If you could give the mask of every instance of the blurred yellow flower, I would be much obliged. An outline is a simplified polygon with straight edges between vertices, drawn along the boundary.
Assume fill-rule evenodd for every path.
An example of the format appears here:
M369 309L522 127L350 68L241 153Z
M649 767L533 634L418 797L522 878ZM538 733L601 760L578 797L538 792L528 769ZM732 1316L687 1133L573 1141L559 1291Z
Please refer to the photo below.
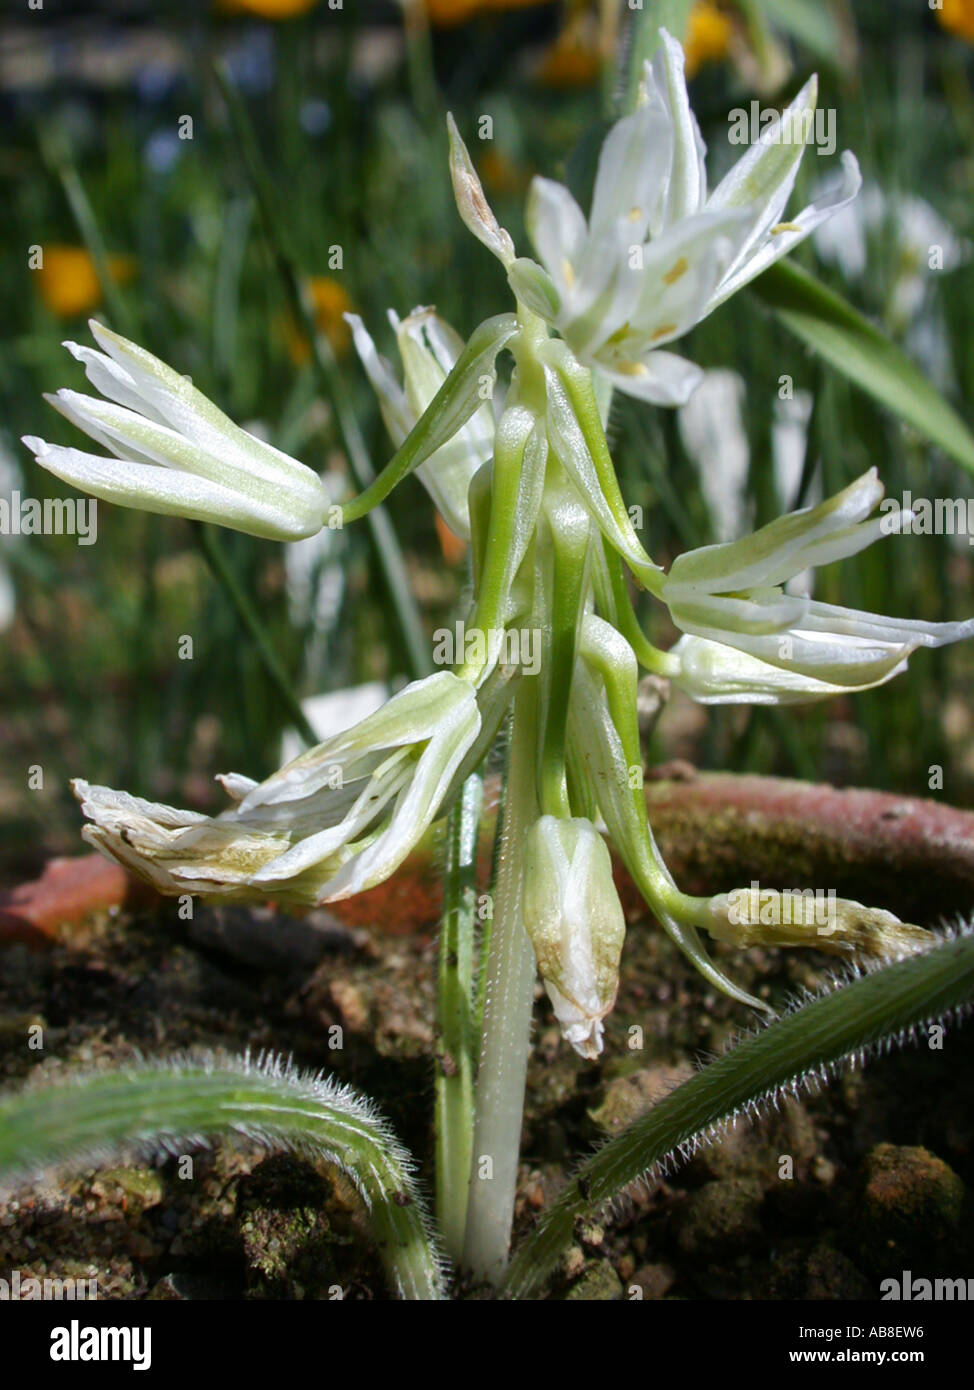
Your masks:
M706 0L697 0L690 13L685 43L686 75L691 78L704 63L719 60L726 57L733 28L730 17L716 5Z
M524 8L552 2L552 0L422 0L429 23L435 27L451 27L460 25L480 14L492 11L510 10Z
M493 148L488 148L478 161L479 171L483 182L489 191L498 195L514 195L525 191L531 175L527 169L519 165L504 152Z
M953 33L970 41L974 41L974 0L942 0L942 5L934 11L941 25Z
M336 355L341 356L347 351L352 337L342 315L353 308L352 300L339 280L333 277L310 277L306 284L310 293L317 330L327 338ZM284 331L289 355L296 366L303 366L310 358L310 345L305 335L294 323L289 314L284 321Z
M218 8L227 13L247 13L271 20L284 20L305 14L318 4L318 0L217 0Z
M580 10L571 16L553 43L545 52L535 74L537 80L544 85L554 88L565 88L589 85L597 80L602 66L602 57L598 23L594 14Z
M39 294L46 307L59 317L69 318L89 313L101 303L102 293L94 263L88 251L84 247L65 245L47 245L42 248L42 260L35 272ZM123 284L133 277L137 263L133 257L111 254L108 258L108 269L115 283Z
M444 28L463 24L483 9L482 0L425 0L425 8L428 20L432 26Z

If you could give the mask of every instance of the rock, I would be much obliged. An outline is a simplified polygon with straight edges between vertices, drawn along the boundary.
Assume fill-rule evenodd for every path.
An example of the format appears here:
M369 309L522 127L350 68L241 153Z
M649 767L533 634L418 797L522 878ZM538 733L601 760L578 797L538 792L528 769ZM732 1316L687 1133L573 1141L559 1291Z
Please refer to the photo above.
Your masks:
M759 1177L770 1185L777 1185L783 1170L782 1159L791 1158L789 1168L796 1181L807 1176L819 1145L813 1121L804 1106L796 1100L786 1100L779 1110L771 1110L756 1124L740 1123L728 1127L717 1141L703 1146L693 1160L693 1173L714 1180L732 1176Z
M92 1181L89 1189L92 1194L121 1209L126 1215L137 1216L142 1212L160 1204L164 1197L164 1185L160 1175L156 1170L143 1167L118 1167L101 1170Z
M641 1265L627 1280L627 1296L632 1297L634 1288L641 1290L643 1300L658 1300L663 1299L676 1280L676 1273L669 1265L662 1263Z
M769 1269L767 1291L760 1296L778 1300L860 1300L875 1297L875 1288L848 1257L823 1240L809 1249L805 1243L777 1249Z
M969 1260L965 1254L970 1223L964 1182L945 1162L926 1149L881 1143L874 1147L863 1161L853 1218L858 1254L864 1266L875 1273L897 1273L906 1267L920 1274L933 1269L941 1273L949 1260Z
M683 1211L677 1243L685 1253L693 1255L735 1252L762 1237L760 1211L764 1194L762 1184L755 1179L733 1177L707 1183L688 1195Z
M660 1066L638 1070L610 1081L606 1087L604 1098L600 1106L588 1112L595 1126L605 1134L617 1134L645 1114L661 1099L694 1074L694 1069L687 1063L674 1066Z
M579 1279L565 1295L566 1301L618 1301L624 1299L624 1288L613 1266L608 1261L600 1260L590 1264Z
M237 1185L237 1217L251 1291L259 1297L272 1298L329 1297L329 1290L343 1285L334 1248L349 1244L349 1238L335 1234L329 1220L330 1190L327 1180L308 1166L286 1155L277 1155L262 1162Z
M188 933L190 940L199 945L218 950L255 969L286 972L313 970L326 955L349 954L363 947L363 933L353 931L327 912L319 909L300 919L268 908L231 905L213 908L198 906L189 924Z

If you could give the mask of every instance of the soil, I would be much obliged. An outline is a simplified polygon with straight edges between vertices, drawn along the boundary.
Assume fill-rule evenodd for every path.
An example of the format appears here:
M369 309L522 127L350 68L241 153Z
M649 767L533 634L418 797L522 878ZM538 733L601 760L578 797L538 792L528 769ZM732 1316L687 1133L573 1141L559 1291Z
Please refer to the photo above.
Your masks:
M972 1277L970 1188L974 1177L974 1027L948 1030L941 1050L911 1046L851 1071L824 1092L783 1103L758 1123L738 1126L658 1184L628 1191L604 1218L581 1223L545 1295L557 1299L876 1299L884 1277ZM375 1098L430 1179L434 1052L435 921L395 936L316 913L298 922L263 911L198 909L189 923L167 904L149 909L96 914L41 951L19 942L0 949L0 1086L15 1089L38 1069L52 1079L80 1066L111 1068L140 1054L166 1055L188 1049L275 1050L310 1068L327 1068ZM43 1277L96 1277L101 1298L388 1298L356 1193L332 1170L239 1144L198 1152L188 1177L172 1157L69 1177L53 1175L15 1190L0 1209L0 1268ZM620 993L600 1064L584 1063L562 1042L543 994L537 999L515 1235L529 1230L583 1153L644 1110L747 1023L739 1006L712 991L650 920L636 920L628 932ZM831 964L820 956L768 951L737 952L714 951L739 983L773 1002L821 980ZM339 1024L342 1049L328 1046Z

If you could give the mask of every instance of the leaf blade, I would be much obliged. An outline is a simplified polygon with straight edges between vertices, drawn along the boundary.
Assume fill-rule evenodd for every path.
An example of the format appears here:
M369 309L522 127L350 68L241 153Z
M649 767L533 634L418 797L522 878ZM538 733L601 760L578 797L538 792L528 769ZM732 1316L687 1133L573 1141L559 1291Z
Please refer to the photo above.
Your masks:
M751 292L776 314L789 330L867 393L940 447L965 469L974 475L974 435L960 416L901 349L846 300L793 263L779 262L750 284Z

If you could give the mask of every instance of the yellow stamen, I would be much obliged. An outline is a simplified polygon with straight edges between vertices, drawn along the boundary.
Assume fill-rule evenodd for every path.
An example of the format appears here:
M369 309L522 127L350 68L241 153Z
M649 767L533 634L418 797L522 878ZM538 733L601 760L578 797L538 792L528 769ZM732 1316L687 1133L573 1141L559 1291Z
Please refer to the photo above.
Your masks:
M669 336L677 331L677 326L672 323L667 323L659 326L652 335L651 341L656 341L663 337Z
M575 276L573 268L567 258L562 260L562 273L566 284L569 289L573 287L575 282Z
M782 222L771 228L771 235L776 235L790 231L802 231L801 225L791 222Z
M662 276L663 282L669 285L674 283L685 274L688 268L688 263L685 257L680 257L674 264L669 271Z

